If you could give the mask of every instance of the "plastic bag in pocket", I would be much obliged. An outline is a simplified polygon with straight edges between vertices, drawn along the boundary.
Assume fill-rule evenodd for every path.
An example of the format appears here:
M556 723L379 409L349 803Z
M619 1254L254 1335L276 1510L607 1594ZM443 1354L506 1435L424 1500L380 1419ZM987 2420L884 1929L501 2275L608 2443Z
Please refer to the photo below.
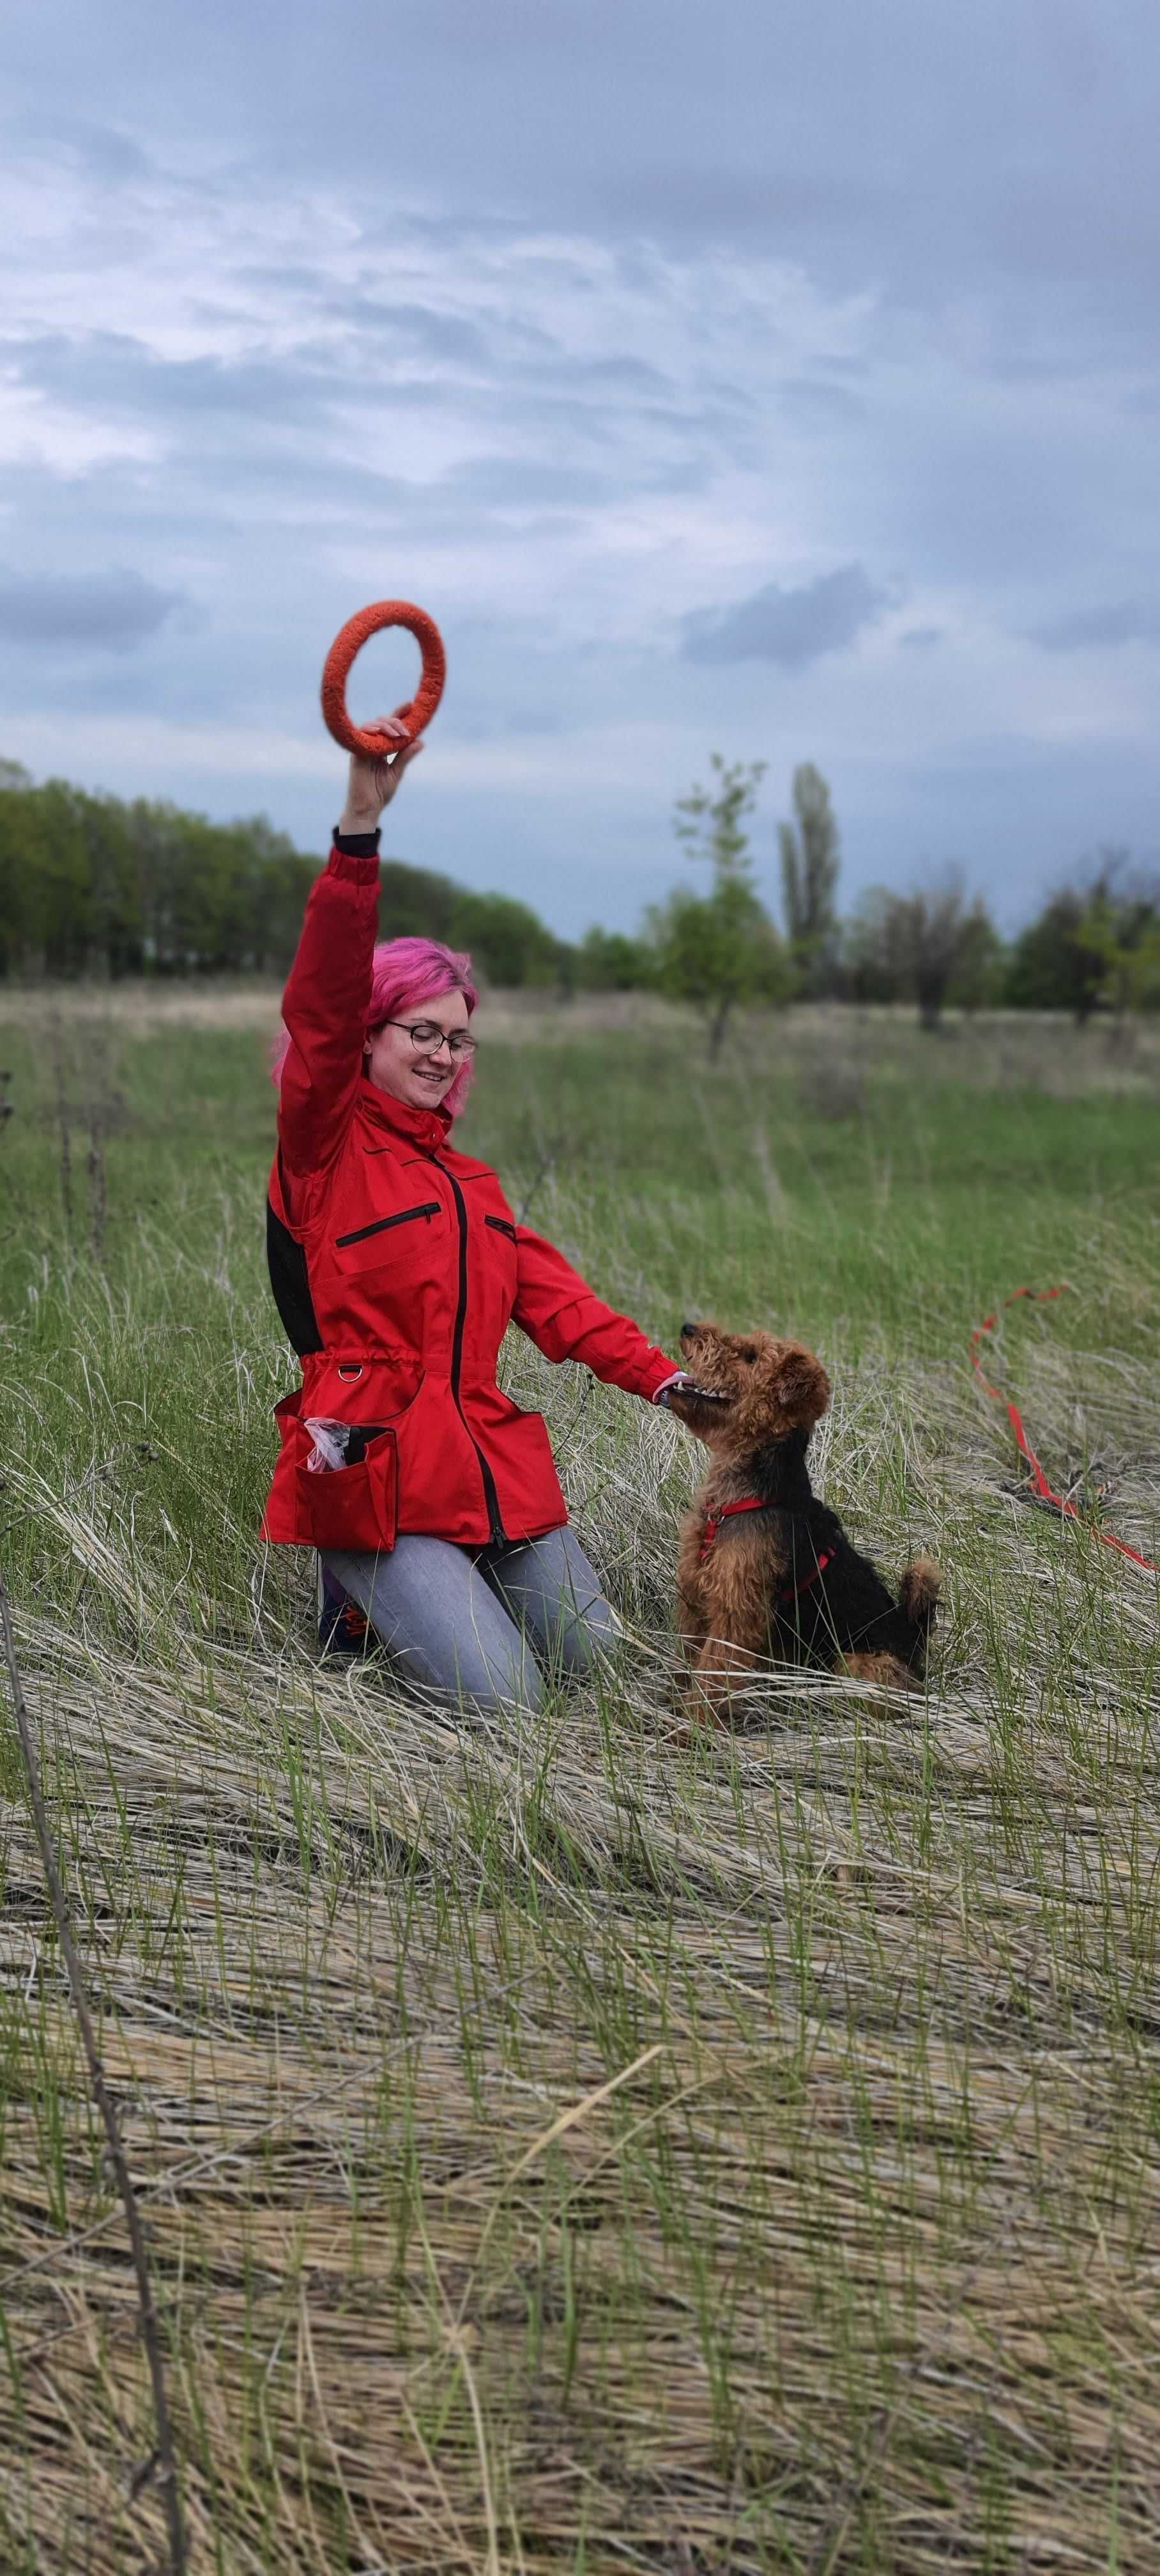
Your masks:
M340 1426L350 1431L345 1460L339 1471L319 1471L310 1462L295 1469L298 1521L302 1540L324 1551L383 1552L394 1547L397 1531L397 1451L394 1430L358 1426ZM317 1424L304 1424L303 1429L314 1436Z
M333 1472L344 1468L351 1426L346 1423L319 1418L306 1418L304 1428L311 1436L314 1444L306 1463L307 1472Z

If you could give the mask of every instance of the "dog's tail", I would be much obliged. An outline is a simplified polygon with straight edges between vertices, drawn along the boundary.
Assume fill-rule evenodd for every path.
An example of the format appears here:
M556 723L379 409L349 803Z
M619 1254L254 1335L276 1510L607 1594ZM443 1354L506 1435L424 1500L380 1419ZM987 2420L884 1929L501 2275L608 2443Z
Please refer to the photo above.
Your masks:
M928 1633L933 1622L942 1586L941 1568L930 1556L918 1555L905 1567L900 1580L900 1606L906 1622L923 1636Z

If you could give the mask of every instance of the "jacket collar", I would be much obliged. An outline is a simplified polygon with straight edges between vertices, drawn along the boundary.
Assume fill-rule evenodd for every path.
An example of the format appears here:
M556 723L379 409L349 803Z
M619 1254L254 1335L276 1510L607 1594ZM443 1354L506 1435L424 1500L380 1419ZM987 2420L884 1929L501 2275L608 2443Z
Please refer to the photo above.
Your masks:
M359 1087L359 1109L372 1123L427 1151L437 1151L447 1143L453 1122L451 1115L442 1105L433 1109L415 1108L387 1093L363 1077Z

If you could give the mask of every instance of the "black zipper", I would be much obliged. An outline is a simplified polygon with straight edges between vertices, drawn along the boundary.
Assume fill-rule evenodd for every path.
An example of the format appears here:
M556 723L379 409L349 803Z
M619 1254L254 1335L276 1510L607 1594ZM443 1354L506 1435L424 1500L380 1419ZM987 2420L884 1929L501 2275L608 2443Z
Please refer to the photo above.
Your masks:
M336 1248L344 1248L408 1221L419 1218L429 1219L441 1213L440 1201L424 1203L408 1210L372 1222L335 1239Z
M517 1244L517 1231L513 1222L493 1214L486 1214L485 1219L485 1224L507 1237L513 1244Z
M505 1537L494 1479L487 1460L467 1425L460 1396L460 1383L463 1338L466 1316L468 1285L468 1226L466 1206L460 1186L452 1173L432 1155L432 1160L449 1181L454 1196L459 1230L458 1298L452 1349L451 1388L453 1399L478 1461L489 1518L490 1540L492 1544L504 1543Z

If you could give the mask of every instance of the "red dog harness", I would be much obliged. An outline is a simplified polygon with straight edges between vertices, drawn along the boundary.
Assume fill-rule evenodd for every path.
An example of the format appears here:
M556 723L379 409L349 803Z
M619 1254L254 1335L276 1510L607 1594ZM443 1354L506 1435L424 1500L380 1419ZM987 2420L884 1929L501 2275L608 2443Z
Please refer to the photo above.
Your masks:
M716 1514L707 1517L698 1562L703 1564L707 1561L722 1522L735 1514L777 1507L757 1497L745 1497L723 1505ZM783 1587L778 1595L779 1602L792 1603L799 1595L812 1587L833 1559L835 1550L823 1550L810 1570Z
M815 1565L799 1579L783 1587L778 1597L779 1601L789 1604L798 1596L812 1587L832 1560L835 1550L824 1550L817 1559Z
M705 1563L711 1551L721 1524L726 1518L739 1513L770 1508L761 1498L749 1497L733 1501L722 1506L716 1515L707 1516L699 1558L700 1563Z

